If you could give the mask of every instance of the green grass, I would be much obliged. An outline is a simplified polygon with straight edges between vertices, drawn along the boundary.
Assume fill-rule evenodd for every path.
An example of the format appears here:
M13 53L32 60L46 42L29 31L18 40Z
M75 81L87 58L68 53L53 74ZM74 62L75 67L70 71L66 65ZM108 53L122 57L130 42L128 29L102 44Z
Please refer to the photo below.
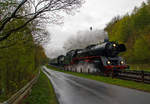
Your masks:
M70 72L61 70L52 66L48 66L47 64L47 67L54 70L59 71L70 74L81 77L94 80L102 82L111 84L125 87L135 89L144 91L149 92L150 92L150 84L138 83L138 82L123 80L114 78L112 79L111 77L107 77L95 75L93 75L82 73Z
M8 97L3 95L4 96L0 95L0 103L1 103L6 100L8 99Z
M0 103L6 101L7 100L16 93L22 88L30 81L32 80L33 76L37 75L39 71L39 67L38 69L32 72L32 74L30 74L29 73L28 78L26 78L22 79L22 81L17 83L17 81L15 82L11 81L11 82L13 86L9 86L11 90L8 92L7 93L1 90L1 89L0 87ZM2 83L5 79L6 80L5 78L3 81L1 79L0 81L2 81ZM1 88L2 86L0 85ZM4 88L3 90L5 90Z
M129 64L130 68L130 70L139 70L150 71L150 65L148 64Z
M41 72L39 78L37 82L33 87L31 93L32 94L28 94L30 95L26 98L25 99L23 102L23 104L58 104L58 101L57 101L55 93L52 85L50 81L47 77L43 72Z

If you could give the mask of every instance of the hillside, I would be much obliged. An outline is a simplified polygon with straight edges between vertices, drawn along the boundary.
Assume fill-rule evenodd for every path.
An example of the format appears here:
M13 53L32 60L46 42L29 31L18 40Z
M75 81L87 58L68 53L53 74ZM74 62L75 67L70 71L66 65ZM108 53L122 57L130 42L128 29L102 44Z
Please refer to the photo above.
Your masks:
M143 1L143 3L139 8L135 7L135 8L131 14L127 14L123 16L122 17L118 16L112 19L113 20L109 22L105 28L105 31L107 31L110 39L112 41L118 41L119 43L123 43L125 44L127 48L127 52L120 54L126 59L129 64L149 64L150 62L150 3L144 3Z

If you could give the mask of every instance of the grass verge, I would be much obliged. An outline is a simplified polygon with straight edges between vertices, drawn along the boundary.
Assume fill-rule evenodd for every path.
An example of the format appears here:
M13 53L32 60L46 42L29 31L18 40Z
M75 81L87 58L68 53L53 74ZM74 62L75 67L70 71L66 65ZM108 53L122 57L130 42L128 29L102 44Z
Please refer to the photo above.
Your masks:
M37 73L38 75L39 69L38 67L37 70L33 71L31 75L31 73L28 73L27 77L22 79L21 81L16 80L12 79L12 81L10 81L7 83L3 83L4 82L7 82L5 80L6 80L4 77L3 81L1 79L0 82L1 80L3 84L3 87L5 84L5 87L3 88L1 88L2 87L0 83L0 87L0 104L5 101L11 98L11 96L12 96L16 93L21 89L34 78L35 75L36 77ZM9 90L4 89L6 88Z
M129 64L131 70L140 70L149 71L150 73L150 64Z
M50 81L47 77L43 72L41 72L39 78L37 82L33 87L31 92L29 96L26 98L25 99L23 102L23 104L58 104L58 103L53 87Z
M102 82L111 84L125 87L134 89L141 90L146 92L150 92L150 84L138 83L138 82L123 80L114 78L112 79L111 77L107 77L94 75L82 73L72 72L64 71L52 66L48 66L47 64L47 67L54 70L59 71L70 74L81 77L94 80Z

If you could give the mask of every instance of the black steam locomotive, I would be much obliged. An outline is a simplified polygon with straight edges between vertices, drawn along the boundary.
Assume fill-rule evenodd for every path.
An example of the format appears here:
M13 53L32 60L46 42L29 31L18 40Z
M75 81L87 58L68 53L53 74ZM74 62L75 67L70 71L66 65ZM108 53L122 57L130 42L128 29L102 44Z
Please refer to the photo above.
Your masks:
M116 73L118 73L125 69L129 68L128 64L127 66L125 62L125 60L121 57L117 55L120 53L126 51L126 48L124 44L119 44L116 42L112 42L108 41L101 44L94 44L87 47L83 49L78 49L67 52L66 56L64 56L62 55L57 58L57 64L63 66L65 70L80 72L91 73L104 73L108 75L113 72Z

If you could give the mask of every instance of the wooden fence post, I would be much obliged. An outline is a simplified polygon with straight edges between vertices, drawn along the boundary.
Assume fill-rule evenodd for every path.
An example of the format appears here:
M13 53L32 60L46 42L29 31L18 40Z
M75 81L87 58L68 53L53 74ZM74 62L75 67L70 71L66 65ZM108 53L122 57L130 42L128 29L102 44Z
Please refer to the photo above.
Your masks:
M141 81L144 82L144 71L142 69L141 74Z

